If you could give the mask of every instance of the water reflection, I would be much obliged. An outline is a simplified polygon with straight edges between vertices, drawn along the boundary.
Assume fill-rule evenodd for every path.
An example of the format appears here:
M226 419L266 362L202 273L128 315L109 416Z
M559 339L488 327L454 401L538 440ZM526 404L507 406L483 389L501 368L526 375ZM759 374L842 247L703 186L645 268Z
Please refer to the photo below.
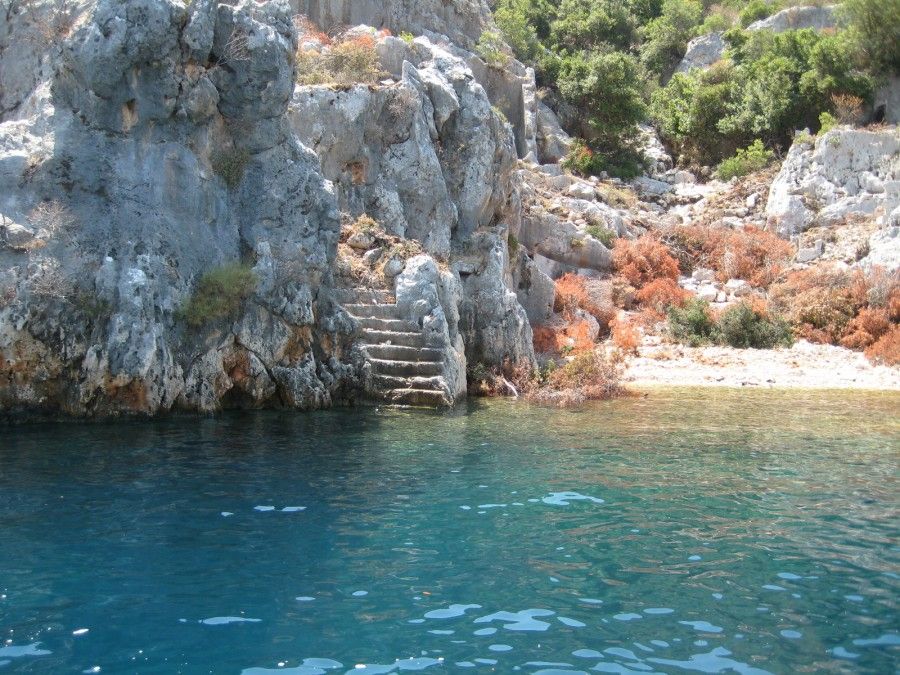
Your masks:
M336 411L313 415L243 414L213 419L7 429L0 448L0 666L6 672L166 672L321 673L493 668L496 672L793 672L799 670L890 672L898 665L898 464L900 396L683 391L562 411L508 402L477 402L446 415L393 411Z

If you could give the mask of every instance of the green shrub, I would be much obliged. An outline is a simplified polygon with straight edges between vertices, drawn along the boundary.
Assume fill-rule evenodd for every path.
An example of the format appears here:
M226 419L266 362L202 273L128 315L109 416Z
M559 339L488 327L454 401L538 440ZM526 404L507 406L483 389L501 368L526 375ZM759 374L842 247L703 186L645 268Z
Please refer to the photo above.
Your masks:
M837 117L826 111L820 114L819 119L819 133L823 134L826 133L835 127L838 123Z
M656 124L661 136L671 145L684 163L712 164L733 153L744 142L743 138L735 139L719 131L718 123L729 114L734 78L734 69L731 63L726 62L715 65L705 72L700 70L687 73L676 73L666 87L656 90L651 97L650 113Z
M250 159L250 154L247 150L235 148L220 149L213 152L210 158L213 171L222 178L229 188L233 189L237 187L243 178L246 167Z
M595 142L618 148L622 141L632 139L636 132L636 126L646 115L643 87L645 78L639 63L634 57L622 52L607 51L584 54L580 53L565 57L561 62L558 83L560 92L566 101L577 107L588 111L587 121L592 129Z
M596 153L581 139L575 139L572 144L568 153L561 163L562 168L583 176L597 175L604 170L604 164L601 156Z
M535 27L531 23L526 13L522 11L521 2L511 1L500 4L494 14L495 21L503 36L518 59L527 62L537 62L540 58L543 49Z
M613 176L626 179L633 178L641 174L645 166L646 159L635 149L627 146L617 149L603 151L589 147L582 139L576 139L567 155L561 163L562 168L582 176L598 176L604 171Z
M745 28L756 21L766 18L772 14L774 9L773 4L764 0L751 0L739 14L739 22L741 27Z
M850 20L852 37L855 45L866 60L868 67L875 73L889 73L900 74L900 0L846 0L843 4L843 8Z
M629 50L635 41L635 21L628 9L627 4L618 0L562 0L550 30L550 42L558 50L573 52L612 48L620 50Z
M764 147L761 140L757 139L751 145L744 149L738 149L734 156L725 160L719 164L716 172L719 179L728 181L733 177L740 177L764 169L774 158L774 153Z
M410 32L406 31L402 31L399 36L407 45L411 45L414 39L414 35Z
M796 128L816 128L820 113L833 109L835 96L847 95L870 101L873 89L873 79L855 68L852 48L845 34L830 35L810 30L798 30L775 34L768 31L743 31L732 29L725 34L731 47L728 52L731 62L703 71L676 74L666 86L652 94L651 112L664 138L688 161L715 164L756 139L763 139L769 147L788 145Z
M611 230L599 225L588 225L585 229L588 234L599 241L607 247L611 249L614 244L616 237L616 233Z
M676 340L694 347L713 342L716 336L716 326L710 314L708 302L697 299L691 299L686 302L683 307L671 306L668 311L668 325L671 336Z
M777 346L791 346L793 342L793 334L790 324L782 318L755 311L749 302L741 302L730 307L722 314L717 323L716 341L737 348L771 349Z
M517 255L520 243L517 237L511 232L508 235L508 240L507 240L510 257L514 259Z
M696 33L698 27L703 19L703 6L698 0L664 0L661 15L647 23L642 30L643 43L640 48L641 61L648 70L657 74L668 74L683 56L688 42Z
M235 315L246 300L255 292L258 281L249 264L231 263L211 270L201 277L192 296L178 311L177 317L193 328L198 328L210 322Z
M481 35L478 42L475 47L475 52L490 66L501 68L507 65L509 61L509 57L506 51L506 46L501 35L493 31L484 31Z

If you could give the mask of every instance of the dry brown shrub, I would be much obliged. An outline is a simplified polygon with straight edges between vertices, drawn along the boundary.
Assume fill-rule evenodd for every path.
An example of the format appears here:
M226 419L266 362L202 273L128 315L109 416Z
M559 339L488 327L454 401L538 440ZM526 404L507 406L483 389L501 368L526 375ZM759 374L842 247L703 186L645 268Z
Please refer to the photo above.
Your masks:
M593 350L576 356L564 365L552 371L541 385L526 392L529 398L542 403L549 403L560 406L576 405L588 400L603 400L622 395L624 391L621 385L622 368L621 359L616 355L609 356Z
M577 319L556 325L534 326L533 331L533 343L536 352L542 354L581 353L595 348L590 324L584 319Z
M674 281L668 278L652 280L640 290L635 297L639 304L646 310L650 310L660 317L665 315L666 311L672 306L681 307L691 294L683 289Z
M568 318L572 317L576 309L581 309L597 319L600 329L600 334L604 336L608 333L610 323L615 316L616 310L612 300L613 296L612 284L608 281L593 279L572 273L568 273L556 281L556 293L554 303L554 310L563 314Z
M881 308L864 308L859 313L848 325L840 342L842 346L852 349L859 350L865 349L876 342L891 329L891 323L887 309Z
M666 246L650 235L645 235L634 241L621 238L617 240L613 250L613 262L616 272L638 290L653 279L666 278L677 280L679 275L679 265L677 260L671 256Z
M900 288L890 294L887 306L888 315L890 320L896 323L900 323Z
M893 324L888 332L883 335L879 340L865 350L865 354L868 359L874 363L892 366L900 364L900 326Z
M758 287L767 287L777 279L790 262L794 254L794 246L772 233L749 226L743 229L733 230L721 227L681 225L663 234L663 241L669 246L685 272L697 267L706 267L715 271L717 279L722 282L732 278L743 279Z
M321 51L313 49L301 49L296 55L297 69L297 82L302 85L311 85L330 84L341 87L347 87L357 84L376 84L384 75L379 63L375 39L369 35L356 35L351 37L340 38Z
M629 318L615 320L612 325L612 340L614 345L624 353L637 355L638 351L638 347L641 341L640 333L633 320Z
M613 306L622 309L629 310L634 306L636 289L625 279L620 276L614 276L611 280L611 295Z
M862 121L863 117L863 109L864 101L859 97L848 94L832 94L831 99L837 117L841 124L856 125Z
M557 329L547 326L538 325L533 327L532 331L533 335L533 344L535 352L539 354L545 354L552 353L557 351Z
M814 342L837 344L843 335L846 327L865 303L856 298L851 288L852 279L846 271L829 268L813 268L792 273L783 283L773 286L770 292L770 302L775 310L788 318L802 337Z
M305 39L318 42L324 45L329 45L332 39L324 32L319 29L309 18L304 15L294 15L293 22L301 42Z
M571 312L580 307L588 301L587 293L585 289L584 278L574 273L567 273L555 282L556 289L556 293L554 301L554 311L559 312Z

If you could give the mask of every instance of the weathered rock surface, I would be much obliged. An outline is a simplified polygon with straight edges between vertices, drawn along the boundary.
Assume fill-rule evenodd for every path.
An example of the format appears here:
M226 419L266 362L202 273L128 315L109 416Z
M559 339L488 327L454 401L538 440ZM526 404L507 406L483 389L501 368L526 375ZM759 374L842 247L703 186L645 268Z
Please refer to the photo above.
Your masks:
M895 126L877 130L836 128L812 141L802 139L794 143L770 189L766 210L768 225L784 236L790 236L816 225L830 226L842 223L851 218L871 219L883 225L888 225L888 216L900 203L900 136Z
M766 30L778 33L793 30L808 29L823 30L836 27L837 23L834 6L804 6L802 7L791 7L780 11L766 18L752 23L748 26L746 30Z
M355 348L360 324L343 310L332 288L341 212L374 215L392 233L418 241L429 254L408 262L382 251L386 278L396 281L402 320L417 321L430 348L445 353L447 399L464 393L466 354L490 364L533 360L530 325L513 289L504 231L518 224L517 196L511 177L516 155L515 138L463 58L422 38L399 61L398 83L337 90L294 86L296 35L290 2L243 0L232 5L196 0L186 6L176 0L101 0L78 15L53 52L34 50L26 59L10 36L21 34L20 18L0 23L0 71L4 95L0 131L0 410L39 410L74 414L157 413L178 408L205 412L231 406L317 408L355 399L366 387ZM182 312L203 274L241 260L252 268L256 286L236 311L191 328ZM405 11L412 31L420 20L467 44L488 14L481 2L459 2L428 8L422 3L373 3L369 9L396 18ZM11 58L35 65L33 82L8 66ZM319 10L345 12L362 8L322 2ZM453 260L464 260L465 275L454 271ZM368 256L370 241L353 241Z
M721 59L725 50L725 44L721 31L700 36L691 40L688 44L684 57L675 69L676 73L686 72L695 68L707 68Z
M307 16L314 22L328 31L343 26L364 24L378 28L386 28L394 33L409 32L415 35L429 34L446 36L454 43L465 48L473 47L484 31L494 29L491 12L485 0L290 0L293 11Z

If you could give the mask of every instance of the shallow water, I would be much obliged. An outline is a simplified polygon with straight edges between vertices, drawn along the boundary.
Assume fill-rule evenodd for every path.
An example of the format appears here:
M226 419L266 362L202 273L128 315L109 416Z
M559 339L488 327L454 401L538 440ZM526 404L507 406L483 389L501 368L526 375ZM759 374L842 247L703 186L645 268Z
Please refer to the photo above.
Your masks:
M234 414L215 419L0 428L0 673L315 673L425 671L676 673L895 672L900 666L899 396L871 394L781 393L684 390L560 411L503 401L472 403L448 414L366 409L309 414Z

